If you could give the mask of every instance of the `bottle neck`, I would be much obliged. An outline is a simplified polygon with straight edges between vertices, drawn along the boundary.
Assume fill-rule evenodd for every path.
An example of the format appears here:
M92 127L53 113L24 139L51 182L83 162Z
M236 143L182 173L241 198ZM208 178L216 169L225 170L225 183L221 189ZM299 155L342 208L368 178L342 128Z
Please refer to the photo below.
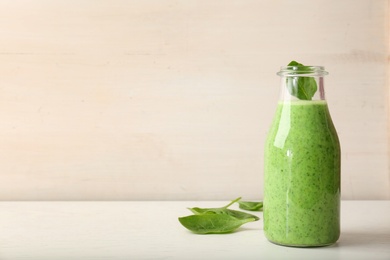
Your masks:
M295 100L310 101L325 100L324 83L323 77L328 74L322 66L305 66L296 62L295 61L295 65L289 65L281 68L277 74L282 77L281 84L281 94L280 98L285 101L288 100Z
M280 99L282 101L289 101L300 100L311 101L326 100L325 96L324 83L324 76L298 76L281 76L281 80Z

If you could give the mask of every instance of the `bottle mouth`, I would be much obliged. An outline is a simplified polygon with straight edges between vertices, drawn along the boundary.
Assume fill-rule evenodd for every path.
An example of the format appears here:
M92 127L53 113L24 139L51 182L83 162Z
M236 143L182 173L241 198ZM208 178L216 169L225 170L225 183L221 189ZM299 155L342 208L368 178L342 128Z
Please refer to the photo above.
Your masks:
M311 77L321 77L329 74L325 69L323 66L282 66L279 72L277 72L277 75L285 77L295 77L299 76L300 77L304 76Z

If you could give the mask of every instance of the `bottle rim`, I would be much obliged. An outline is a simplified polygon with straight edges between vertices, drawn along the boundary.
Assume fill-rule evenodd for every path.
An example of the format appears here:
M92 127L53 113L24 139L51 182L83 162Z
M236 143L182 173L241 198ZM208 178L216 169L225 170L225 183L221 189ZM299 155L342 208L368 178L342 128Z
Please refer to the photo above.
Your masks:
M277 72L277 75L285 77L295 77L299 76L299 77L303 76L312 77L320 77L330 74L325 70L324 66L282 66L279 72Z

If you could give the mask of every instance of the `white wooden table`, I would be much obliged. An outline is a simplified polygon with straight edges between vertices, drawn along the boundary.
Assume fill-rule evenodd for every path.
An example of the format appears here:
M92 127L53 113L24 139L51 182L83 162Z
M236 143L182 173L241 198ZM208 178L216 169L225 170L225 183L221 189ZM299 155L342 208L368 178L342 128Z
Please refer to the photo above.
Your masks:
M36 260L83 259L194 259L328 259L384 259L390 260L390 201L342 201L342 234L340 240L333 246L318 248L293 248L278 246L268 242L264 236L261 221L245 224L236 233L220 235L194 235L181 226L177 217L191 214L185 207L218 207L228 203L224 201L201 201L159 202L0 202L0 260L32 259ZM262 217L263 213L255 213ZM233 209L238 207L234 204Z

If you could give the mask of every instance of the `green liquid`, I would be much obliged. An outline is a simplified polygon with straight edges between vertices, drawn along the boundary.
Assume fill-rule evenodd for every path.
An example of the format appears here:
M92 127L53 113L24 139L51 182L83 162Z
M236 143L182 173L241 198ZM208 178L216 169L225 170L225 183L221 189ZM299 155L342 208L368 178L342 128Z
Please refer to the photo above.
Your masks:
M264 231L267 238L272 242L283 245L307 247L328 245L336 242L340 234L340 147L338 138L329 113L326 101L288 101L279 103L273 123L265 144L265 167L264 175L265 179L264 194Z

